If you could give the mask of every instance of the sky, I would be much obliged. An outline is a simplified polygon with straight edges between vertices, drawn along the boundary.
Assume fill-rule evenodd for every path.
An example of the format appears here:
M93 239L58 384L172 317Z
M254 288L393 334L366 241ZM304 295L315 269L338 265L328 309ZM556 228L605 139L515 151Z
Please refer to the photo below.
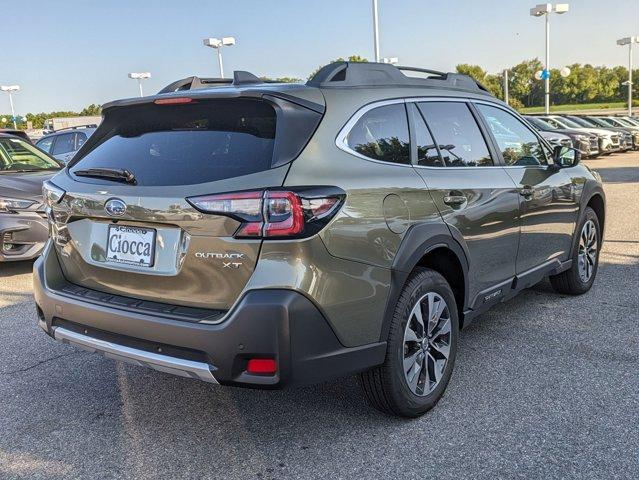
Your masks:
M180 1L176 0L0 0L2 45L0 49L0 84L19 84L23 90L13 98L17 114L57 110L79 110L88 105L137 95L137 82L126 77L128 72L152 72L152 78L144 82L145 93L153 93L175 80L189 76L219 76L215 50L203 46L202 39L208 37L235 36L237 44L222 51L226 76L236 69L270 77L289 76L306 78L311 71L333 59L356 54L370 59L374 58L371 0L225 0ZM381 57L398 57L401 64L448 71L460 63L478 64L493 73L524 60L544 55L544 20L529 16L529 9L539 0L379 0ZM551 66L559 68L575 62L599 65L627 65L627 49L615 45L618 38L639 34L639 0L572 0L567 15L551 15ZM8 100L4 94L0 99L0 112L9 112Z

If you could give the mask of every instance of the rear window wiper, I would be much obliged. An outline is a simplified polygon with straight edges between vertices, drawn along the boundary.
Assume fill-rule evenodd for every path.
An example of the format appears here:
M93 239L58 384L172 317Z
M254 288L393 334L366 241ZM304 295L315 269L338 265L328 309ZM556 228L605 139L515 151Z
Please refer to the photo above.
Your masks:
M84 169L73 171L76 176L109 179L109 180L127 183L135 185L137 182L134 174L130 171L126 169L104 168L90 168L88 169Z

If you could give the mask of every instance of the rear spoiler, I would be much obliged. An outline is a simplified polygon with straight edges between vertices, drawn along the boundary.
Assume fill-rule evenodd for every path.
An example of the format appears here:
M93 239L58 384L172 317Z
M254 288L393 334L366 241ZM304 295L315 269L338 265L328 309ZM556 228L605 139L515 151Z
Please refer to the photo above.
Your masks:
M115 108L146 104L152 103L160 99L174 97L187 97L195 99L234 98L246 97L251 98L260 98L264 96L277 97L321 114L325 111L324 97L317 89L301 84L286 84L264 81L249 72L235 71L233 80L229 79L190 77L173 82L162 89L158 94L145 97L137 97L109 102L102 106L102 112Z

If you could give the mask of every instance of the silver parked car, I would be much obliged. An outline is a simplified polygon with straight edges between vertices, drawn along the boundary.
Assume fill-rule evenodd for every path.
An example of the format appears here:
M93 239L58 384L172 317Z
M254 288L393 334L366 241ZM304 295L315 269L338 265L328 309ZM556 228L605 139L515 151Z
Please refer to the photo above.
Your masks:
M62 168L62 164L17 136L0 133L0 262L32 259L40 254L48 237L48 226L42 200L42 183L50 178Z
M581 131L588 134L596 134L599 139L599 149L600 153L605 155L611 153L621 151L621 135L617 132L610 129L599 127L594 127L583 119L579 117L575 120L557 115L550 115L537 117L544 120L559 129L571 129Z
M555 132L543 131L539 131L539 134L548 141L551 145L556 146L558 145L573 148L573 142L569 136L561 133Z
M66 164L72 159L75 154L98 127L94 125L89 126L75 127L58 131L45 136L37 141L36 146L42 150L48 153L58 160Z

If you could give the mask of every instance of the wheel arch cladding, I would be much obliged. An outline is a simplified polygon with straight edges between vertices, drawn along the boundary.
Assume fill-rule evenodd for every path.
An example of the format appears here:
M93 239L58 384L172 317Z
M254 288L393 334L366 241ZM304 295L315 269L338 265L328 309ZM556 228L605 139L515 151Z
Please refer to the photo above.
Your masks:
M593 209L598 218L600 229L600 237L603 239L604 228L605 224L605 214L606 216L605 207L605 203L603 198L600 193L594 193L588 201L587 206Z
M461 328L463 327L463 313L468 307L468 273L469 265L468 258L463 248L451 234L447 226L442 223L411 226L401 244L394 261L391 273L391 287L386 306L380 340L385 341L388 335L390 324L397 301L405 284L416 267L430 268L443 275L450 285L455 295Z
M466 287L466 274L458 255L450 248L446 245L440 245L431 249L421 258L416 267L422 267L431 269L438 272L446 279L452 290L456 301L459 318L459 324L460 330L463 326L463 312L465 311L467 290Z
M579 228L584 217L587 206L592 208L598 218L600 231L600 249L602 245L604 238L605 210L605 193L600 183L593 180L587 180L584 185L579 204L579 212L575 227L573 234L572 245L569 258L571 259L578 247L579 239Z

